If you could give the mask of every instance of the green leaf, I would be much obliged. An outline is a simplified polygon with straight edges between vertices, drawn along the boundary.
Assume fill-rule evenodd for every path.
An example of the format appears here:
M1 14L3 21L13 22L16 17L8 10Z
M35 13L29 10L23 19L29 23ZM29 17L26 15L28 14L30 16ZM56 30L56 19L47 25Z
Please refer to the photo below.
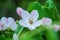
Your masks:
M54 7L55 6L52 0L47 0L45 4L46 8L47 6L49 10L50 9Z
M53 26L51 26L47 28L46 31L47 40L58 40L58 36L56 31L54 30L52 29L54 28L49 28Z
M6 35L0 35L0 40L6 40L8 39L4 36Z
M21 35L20 38L20 40L42 40L42 39L39 34L40 34L44 33L42 32L45 31L45 27L41 27L43 26L40 27L35 30L30 31Z
M39 14L39 19L44 18L42 17L46 17L46 15L43 10L42 7L42 5L38 2L31 2L28 7L27 9L30 13L32 10L38 10Z
M59 18L59 13L56 7L54 2L52 1L54 0L47 0L45 4L44 9L48 15L47 14L48 17L53 19L54 20L58 20Z
M42 26L40 27L35 30L30 31L21 35L20 38L20 40L46 40L44 39L49 40L58 40L58 38L57 34L53 29L49 27L47 29L47 25L46 27L44 26ZM45 35L47 37L44 38L43 39L42 34L44 36Z

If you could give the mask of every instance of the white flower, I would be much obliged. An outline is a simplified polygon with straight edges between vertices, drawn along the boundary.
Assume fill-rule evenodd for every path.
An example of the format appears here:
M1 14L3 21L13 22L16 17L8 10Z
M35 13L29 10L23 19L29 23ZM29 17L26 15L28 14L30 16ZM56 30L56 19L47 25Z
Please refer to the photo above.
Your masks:
M52 24L52 20L49 18L42 18L42 25L47 26L53 25Z
M55 31L59 31L60 30L60 26L56 24L54 25L53 26Z
M13 34L13 40L18 40L18 35L17 34Z
M9 17L8 20L8 25L12 31L15 31L17 29L17 25L13 18Z
M5 29L9 28L13 31L15 31L17 29L17 25L14 20L13 18L9 17L10 18L2 17L0 21L0 30L7 30Z
M42 21L41 20L37 20L39 16L38 11L37 10L33 10L30 15L29 12L26 11L21 8L19 9L20 11L20 13L18 12L16 13L20 14L21 17L22 18L19 22L20 25L24 27L27 27L31 30L33 30L42 24Z
M0 21L0 30L6 30L8 27L8 21L6 17L2 17Z

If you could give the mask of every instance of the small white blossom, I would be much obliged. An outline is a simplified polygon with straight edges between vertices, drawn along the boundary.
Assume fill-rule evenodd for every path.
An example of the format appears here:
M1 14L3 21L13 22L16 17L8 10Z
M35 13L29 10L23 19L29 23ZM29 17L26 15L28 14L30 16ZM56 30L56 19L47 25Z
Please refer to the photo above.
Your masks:
M60 26L56 24L54 25L53 26L55 31L59 31L60 30Z
M18 35L17 34L13 34L13 40L18 40Z
M6 17L2 17L0 21L0 30L6 30L8 27L8 21Z
M19 12L17 12L19 16L20 15L22 19L19 21L19 24L24 27L28 27L30 30L34 30L35 29L42 24L42 21L40 20L38 20L39 14L37 10L33 10L31 13L30 15L30 13L26 11L21 8L19 8ZM18 9L17 8L17 10L18 10ZM21 12L21 10L22 10L22 11Z
M52 20L49 18L42 18L42 25L48 26L52 25Z
M2 17L0 21L0 30L7 30L5 29L9 28L13 31L15 31L17 29L17 25L13 18L9 17L10 18Z

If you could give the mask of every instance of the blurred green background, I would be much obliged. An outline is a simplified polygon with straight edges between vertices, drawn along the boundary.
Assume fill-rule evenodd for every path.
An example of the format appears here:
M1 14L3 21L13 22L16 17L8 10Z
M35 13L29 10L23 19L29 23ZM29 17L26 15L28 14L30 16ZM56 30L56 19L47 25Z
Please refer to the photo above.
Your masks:
M22 7L23 9L27 10L27 8L29 4L29 3L37 1L38 2L42 4L43 6L45 4L46 0L0 0L0 18L4 16L8 17L12 17L16 19L19 19L19 17L16 12L16 8L18 7ZM59 13L60 13L60 0L53 0L57 8Z

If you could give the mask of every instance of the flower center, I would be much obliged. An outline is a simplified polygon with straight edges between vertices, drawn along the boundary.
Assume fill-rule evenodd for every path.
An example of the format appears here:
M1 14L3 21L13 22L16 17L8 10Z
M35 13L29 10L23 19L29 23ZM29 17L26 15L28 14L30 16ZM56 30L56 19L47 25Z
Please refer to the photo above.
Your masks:
M1 24L1 27L4 28L4 24Z
M1 28L3 29L4 28L4 24L0 24Z
M29 19L29 23L32 24L33 24L33 20L31 19Z

